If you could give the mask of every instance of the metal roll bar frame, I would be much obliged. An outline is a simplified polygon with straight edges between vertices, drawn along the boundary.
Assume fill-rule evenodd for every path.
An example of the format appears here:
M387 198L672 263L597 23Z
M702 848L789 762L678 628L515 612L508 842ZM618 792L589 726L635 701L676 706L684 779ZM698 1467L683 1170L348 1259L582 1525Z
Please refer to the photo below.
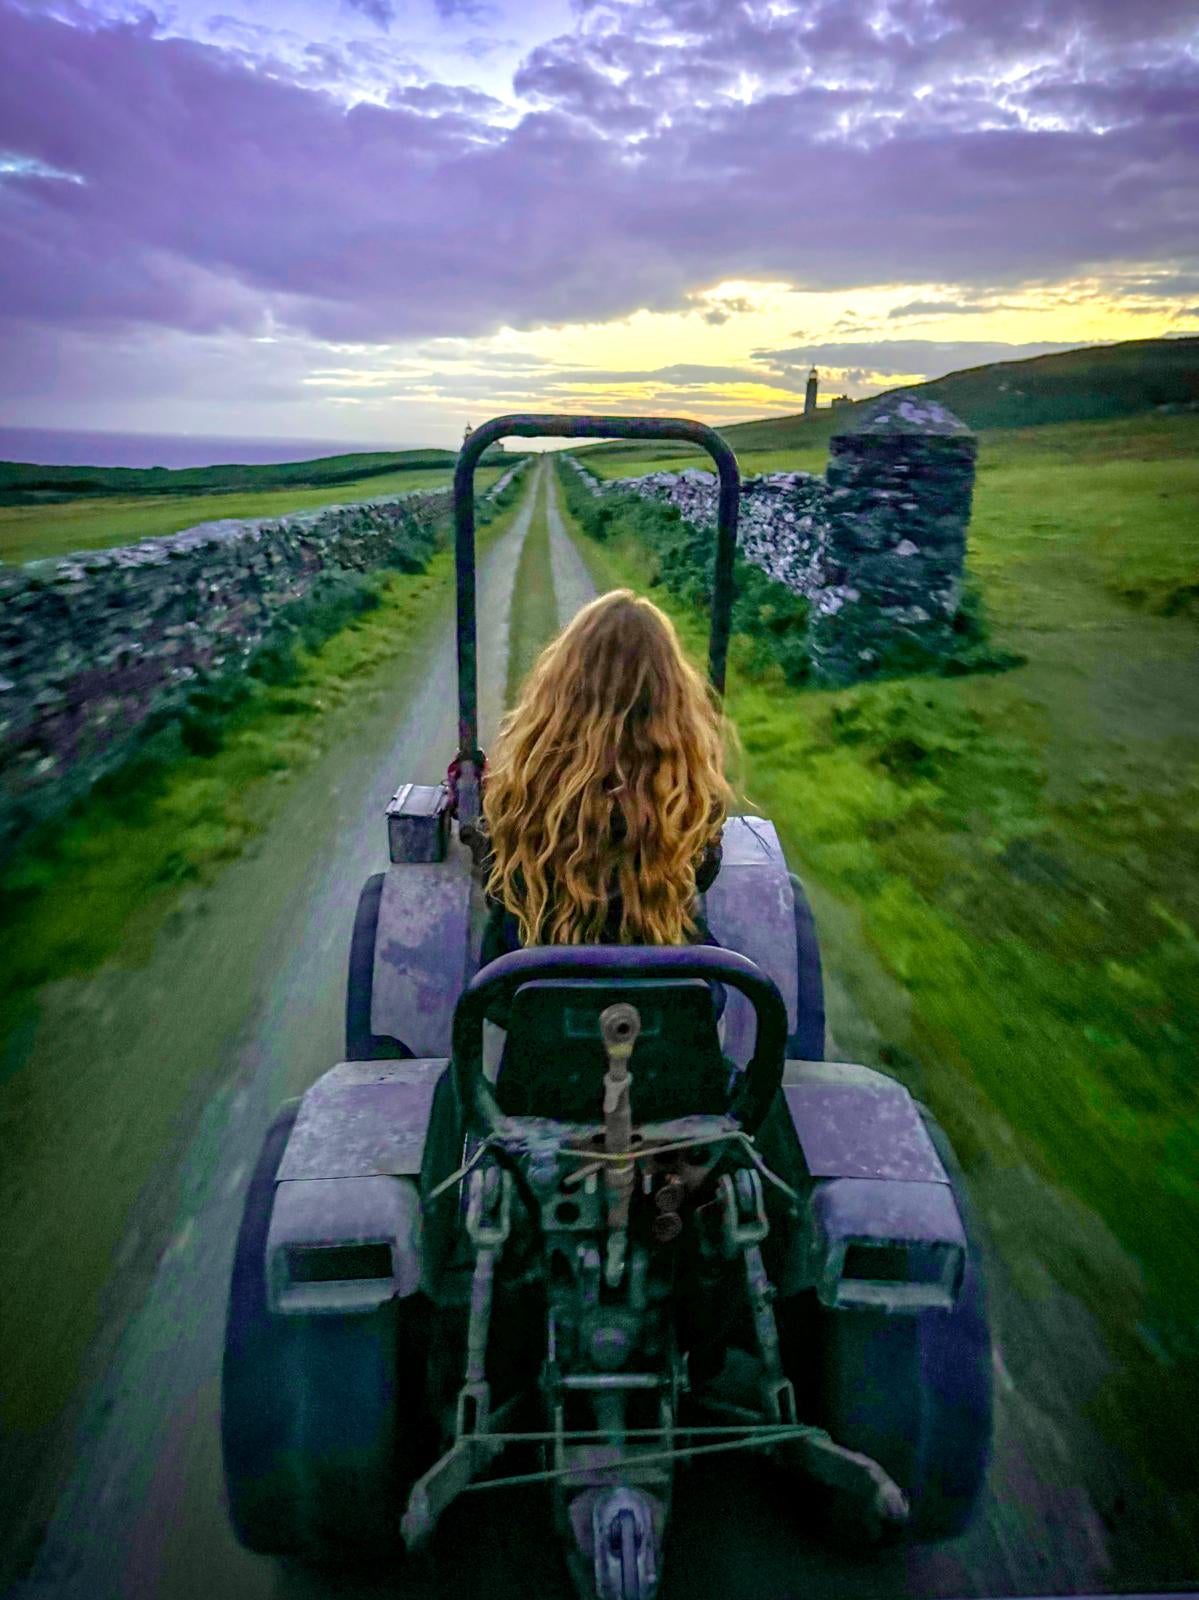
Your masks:
M474 474L480 457L490 445L505 437L572 437L686 441L702 446L713 458L720 478L709 651L709 678L716 691L723 695L734 592L733 572L740 496L739 470L731 448L717 432L703 424L685 419L615 416L543 414L514 414L494 419L472 432L460 450L454 476L454 500L459 721L459 780L458 813L461 824L470 831L478 820L480 800L478 782L483 760L478 740L477 649L475 564Z

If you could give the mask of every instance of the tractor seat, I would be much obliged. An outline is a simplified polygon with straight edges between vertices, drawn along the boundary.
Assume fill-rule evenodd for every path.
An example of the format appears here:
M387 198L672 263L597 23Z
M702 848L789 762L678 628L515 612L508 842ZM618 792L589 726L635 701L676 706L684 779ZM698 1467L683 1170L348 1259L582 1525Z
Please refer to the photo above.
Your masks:
M495 1095L501 1110L509 1116L535 1116L570 1122L601 1123L603 1119L603 1081L608 1064L598 1019L607 1007L621 1001L636 1006L642 1026L630 1060L632 1117L636 1124L698 1114L719 1114L726 1110L735 1067L721 1052L712 987L703 978L670 981L534 980L522 984L514 994L507 1023L507 1036L495 1083Z

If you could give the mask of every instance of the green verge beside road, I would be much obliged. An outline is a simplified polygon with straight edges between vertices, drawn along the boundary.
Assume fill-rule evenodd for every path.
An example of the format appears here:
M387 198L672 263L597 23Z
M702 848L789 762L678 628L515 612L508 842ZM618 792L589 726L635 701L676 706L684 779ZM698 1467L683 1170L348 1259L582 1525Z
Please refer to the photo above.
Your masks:
M315 760L342 728L336 713L349 708L362 685L386 663L407 653L447 601L452 584L453 553L442 548L421 573L394 573L363 580L328 613L313 616L283 644L268 644L247 677L226 688L216 684L184 717L173 717L144 743L137 757L94 788L67 816L32 833L0 876L0 920L5 928L8 957L0 974L0 1045L32 1012L37 990L45 983L94 971L109 958L135 964L146 954L183 886L207 881L270 822L281 786ZM481 548L507 529L521 497L517 479L498 510L480 506Z
M1145 460L1136 460L1134 424L1093 426L1122 433L1126 459L1060 460L1049 440L1007 438L1007 450L982 457L969 555L999 643L1026 658L1016 670L947 680L922 676L825 692L787 686L780 668L754 671L751 641L734 638L727 707L741 735L750 802L775 821L791 858L812 884L828 963L873 1028L874 1053L922 1093L945 1122L972 1176L1024 1161L1073 1208L1064 1229L1046 1212L1007 1220L1037 1243L1059 1286L1089 1307L1128 1364L1115 1387L1151 1365L1155 1415L1163 1425L1199 1371L1199 1085L1194 1070L1199 1033L1199 644L1181 596L1195 574L1199 503L1196 418L1142 421ZM599 587L622 583L654 593L702 660L707 619L667 596L647 549L618 528L603 545L579 539ZM1088 1216L1133 1260L1126 1282L1109 1275L1107 1246L1091 1248ZM1193 1438L1171 1456L1174 1428L1160 1434L1160 1455L1176 1475L1194 1456ZM1185 423L1193 452L1153 456L1165 433L1176 443ZM1122 1415L1151 1401L1125 1394Z

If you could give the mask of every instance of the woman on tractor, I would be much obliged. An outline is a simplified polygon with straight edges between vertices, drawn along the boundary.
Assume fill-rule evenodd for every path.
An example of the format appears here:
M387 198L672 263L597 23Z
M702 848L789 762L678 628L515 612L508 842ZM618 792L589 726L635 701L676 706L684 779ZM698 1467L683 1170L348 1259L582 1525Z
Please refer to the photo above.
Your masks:
M589 603L541 653L493 746L482 784L485 851L482 866L490 906L480 954L480 967L527 945L715 943L696 902L720 869L720 837L732 791L724 775L725 723L707 683L686 659L671 621L655 605L627 590L616 590ZM453 1106L453 1071L446 1071L435 1094L422 1171L423 1193L448 1196L440 1208L427 1203L425 1237L429 1260L441 1260L462 1243L446 1178L462 1160L462 1108ZM726 1102L730 1068L716 1049L701 1086L714 1104ZM484 1040L484 1073L495 1082L502 1072L504 1045L495 1034ZM490 1003L486 1019L498 1029L508 1029L511 996ZM718 1020L726 1003L723 984L713 983L713 1016ZM654 1054L655 1041L641 1041L639 1062Z
M482 964L521 946L595 943L666 944L712 941L695 899L708 888L719 870L721 832L732 793L724 775L725 723L707 683L686 659L670 619L651 602L621 588L589 603L542 653L528 676L518 703L503 722L491 755L483 793L490 913L481 951Z

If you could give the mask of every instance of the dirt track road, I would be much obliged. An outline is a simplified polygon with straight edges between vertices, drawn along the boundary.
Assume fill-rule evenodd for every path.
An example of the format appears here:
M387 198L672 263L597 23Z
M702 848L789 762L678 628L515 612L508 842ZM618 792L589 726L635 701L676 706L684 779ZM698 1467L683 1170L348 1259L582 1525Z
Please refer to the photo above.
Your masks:
M54 990L26 1065L52 1067L64 1050L151 1087L163 1064L195 1076L193 1113L161 1150L154 1178L129 1216L92 1358L75 1396L71 1437L48 1437L22 1474L27 1518L6 1547L25 1556L15 1592L26 1600L214 1600L326 1600L330 1596L493 1597L567 1594L552 1543L539 1525L540 1502L526 1490L465 1498L446 1521L430 1564L367 1586L276 1565L238 1548L222 1508L218 1438L219 1368L227 1279L247 1174L276 1103L301 1091L341 1055L344 967L355 900L362 880L385 864L384 804L400 780L436 781L454 743L453 641L448 612L428 640L425 672L379 705L315 768L297 781L283 813L256 850L232 866L143 967ZM683 1475L669 1555L666 1595L781 1600L831 1593L846 1597L1031 1595L1103 1590L1108 1572L1102 1524L1082 1491L1068 1440L1031 1395L1055 1388L1054 1371L1072 1361L1072 1350L1048 1345L1035 1353L1035 1384L1014 1383L1002 1359L997 1364L999 1427L990 1496L975 1528L953 1548L895 1554L882 1561L834 1557L796 1532L783 1492L748 1464ZM494 724L505 679L509 594L540 468L520 519L490 550L479 573L484 724ZM592 592L587 574L558 517L554 487L550 503L553 577L563 620ZM1023 1312L1002 1279L994 1287L998 1326L1023 1327ZM138 1137L138 1096L129 1096L127 1125L112 1131L113 1150ZM79 1198L79 1227L88 1227L87 1204Z

